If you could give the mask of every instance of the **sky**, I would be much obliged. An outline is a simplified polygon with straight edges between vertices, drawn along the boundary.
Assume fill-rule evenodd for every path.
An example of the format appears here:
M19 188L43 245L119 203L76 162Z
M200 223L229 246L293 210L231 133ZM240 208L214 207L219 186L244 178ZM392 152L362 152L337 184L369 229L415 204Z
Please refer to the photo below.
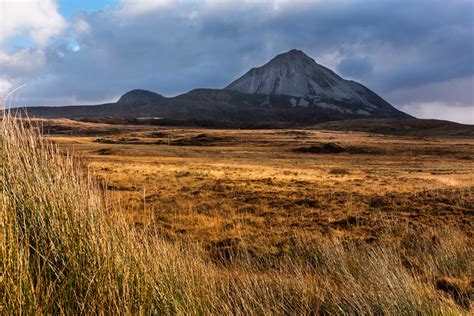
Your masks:
M321 64L334 70L341 76L364 84L399 109L420 118L434 118L474 124L474 0L332 0L268 0L264 1L188 0L0 0L0 97L22 85L17 102L19 106L93 104L115 101L126 91L137 88L146 89L168 96L174 96L196 88L222 88L253 67L261 66L276 55L294 48L302 50Z

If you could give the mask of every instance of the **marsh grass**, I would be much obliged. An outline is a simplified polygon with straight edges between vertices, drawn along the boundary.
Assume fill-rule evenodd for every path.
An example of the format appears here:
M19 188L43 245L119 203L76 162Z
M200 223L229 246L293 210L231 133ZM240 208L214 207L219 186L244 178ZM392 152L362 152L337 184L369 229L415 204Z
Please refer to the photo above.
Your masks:
M342 168L331 168L328 173L331 175L340 175L338 176L350 175L350 171L348 169Z
M414 232L407 228L406 237L398 243L382 243L370 244L336 239L328 241L307 239L295 231L290 252L258 257L235 244L225 245L227 255L215 260L198 244L172 243L164 240L150 230L132 228L122 219L120 211L109 206L106 193L102 191L88 171L73 155L63 152L42 137L38 130L28 127L27 121L15 118L7 113L3 116L1 141L2 161L2 176L0 266L0 314L13 314L257 314L467 314L471 298L469 281L472 276L472 250L463 234L452 228L441 235L438 231ZM443 278L456 285L460 296L436 286Z

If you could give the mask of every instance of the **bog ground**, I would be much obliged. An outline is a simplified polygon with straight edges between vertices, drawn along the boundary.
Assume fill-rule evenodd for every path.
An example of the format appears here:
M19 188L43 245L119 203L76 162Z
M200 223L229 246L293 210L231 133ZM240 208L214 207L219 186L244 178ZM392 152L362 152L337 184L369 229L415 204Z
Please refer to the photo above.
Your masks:
M474 140L470 138L431 138L384 136L375 134L339 132L319 130L216 130L104 125L61 120L44 123L44 128L55 142L84 156L97 176L103 180L114 203L119 203L133 225L159 231L167 238L198 240L215 250L229 251L231 247L244 248L256 255L277 253L289 250L294 233L320 238L335 236L371 242L384 237L388 229L397 235L397 227L409 226L421 230L446 224L455 225L471 236L474 204Z

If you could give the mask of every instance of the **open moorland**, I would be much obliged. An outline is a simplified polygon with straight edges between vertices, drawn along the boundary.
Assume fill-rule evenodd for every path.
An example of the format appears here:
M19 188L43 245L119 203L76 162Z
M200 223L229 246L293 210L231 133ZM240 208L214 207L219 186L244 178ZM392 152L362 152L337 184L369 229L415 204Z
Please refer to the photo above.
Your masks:
M312 129L236 130L117 125L60 120L36 120L48 140L58 145L62 153L73 153L98 183L114 216L125 217L128 227L149 236L160 236L166 243L192 246L213 270L220 289L228 300L227 313L296 313L320 312L375 313L382 311L390 314L418 312L470 313L474 290L472 263L474 214L474 140L471 136L442 137L384 135L373 133ZM220 277L242 279L241 290L253 292L232 301L232 288L218 282ZM186 310L173 306L168 311L216 311L224 307L212 301L209 306ZM282 296L281 301L273 297L273 286ZM258 301L266 295L274 300ZM366 279L373 276L373 284Z
M474 190L474 140L470 138L431 138L386 136L365 133L316 130L220 130L101 125L58 120L55 127L52 122L44 126L51 139L62 147L85 157L95 175L101 179L114 203L119 203L131 222L140 227L160 230L167 238L198 240L206 244L227 245L239 240L239 245L256 254L284 252L295 233L321 238L336 236L370 242L384 237L385 230L397 231L397 227L412 227L421 230L448 224L457 225L468 234L473 228Z

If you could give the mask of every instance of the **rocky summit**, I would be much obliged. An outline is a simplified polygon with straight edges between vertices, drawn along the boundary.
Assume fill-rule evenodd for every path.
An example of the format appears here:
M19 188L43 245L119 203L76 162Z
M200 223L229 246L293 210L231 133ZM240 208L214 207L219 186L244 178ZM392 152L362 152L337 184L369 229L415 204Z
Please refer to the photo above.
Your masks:
M300 50L293 49L285 53L278 55L261 67L251 69L247 73L230 84L225 89L251 94L284 95L298 97L290 99L290 105L303 107L314 106L350 114L356 114L370 116L380 107L390 109L389 104L373 92L359 83L344 79L331 70L317 63L310 57Z
M237 91L244 93L271 94L301 96L307 95L346 98L355 97L352 86L332 71L318 64L310 57L300 50L293 49L286 53L278 55L261 67L250 69L247 73L230 84L226 89Z

